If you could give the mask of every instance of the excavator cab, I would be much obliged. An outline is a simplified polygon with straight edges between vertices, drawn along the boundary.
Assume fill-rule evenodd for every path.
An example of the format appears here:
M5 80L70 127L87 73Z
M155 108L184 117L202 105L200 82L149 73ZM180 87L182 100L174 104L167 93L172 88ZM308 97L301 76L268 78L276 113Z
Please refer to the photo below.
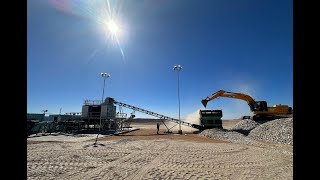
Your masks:
M249 105L251 109L251 111L268 111L268 109L267 102L265 101L254 101L250 103L249 104Z

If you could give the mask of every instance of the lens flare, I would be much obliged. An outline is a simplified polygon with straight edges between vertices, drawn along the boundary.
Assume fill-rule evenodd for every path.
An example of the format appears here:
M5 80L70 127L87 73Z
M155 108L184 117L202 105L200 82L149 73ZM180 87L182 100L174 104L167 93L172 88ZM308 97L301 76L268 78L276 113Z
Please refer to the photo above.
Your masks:
M108 22L107 26L108 24L108 30L112 33L110 34L117 35L118 31L119 33L119 28L117 24L112 20L109 22Z
M96 30L105 36L105 40L107 44L111 44L115 47L119 48L123 60L125 61L124 51L121 45L123 42L124 35L128 33L124 25L121 17L122 13L123 5L125 5L124 0L92 0L88 1L68 0L48 0L48 3L53 7L62 12L66 14L84 18L90 21L87 22L92 22L96 26ZM92 57L98 52L94 50L93 56L89 56Z

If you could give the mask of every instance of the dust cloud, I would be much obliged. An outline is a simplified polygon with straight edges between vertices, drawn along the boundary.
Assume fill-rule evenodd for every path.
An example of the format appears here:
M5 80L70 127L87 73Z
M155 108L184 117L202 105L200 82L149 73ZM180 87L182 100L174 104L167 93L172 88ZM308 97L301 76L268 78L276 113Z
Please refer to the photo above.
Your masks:
M193 124L198 124L199 126L200 122L200 117L199 110L201 109L198 109L198 110L188 115L187 115L186 119L181 119L182 121L187 122ZM183 133L186 132L193 132L199 130L185 125L181 124L181 129ZM172 122L168 122L167 125L170 129L172 127L171 131L175 132L179 130L179 124Z

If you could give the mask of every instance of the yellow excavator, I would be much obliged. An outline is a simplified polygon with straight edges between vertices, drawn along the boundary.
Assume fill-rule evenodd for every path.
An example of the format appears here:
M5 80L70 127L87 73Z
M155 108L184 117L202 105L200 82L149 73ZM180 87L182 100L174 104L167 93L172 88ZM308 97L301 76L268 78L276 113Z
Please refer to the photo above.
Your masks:
M249 118L256 121L263 120L272 120L274 119L288 117L288 115L292 114L292 108L287 105L275 105L271 107L268 107L266 101L256 101L250 96L246 94L229 92L222 90L217 91L217 92L206 98L201 101L204 107L206 107L208 102L215 99L219 97L223 97L230 98L239 99L247 102L249 106L251 111L253 112L253 116L243 116L243 119L249 119Z

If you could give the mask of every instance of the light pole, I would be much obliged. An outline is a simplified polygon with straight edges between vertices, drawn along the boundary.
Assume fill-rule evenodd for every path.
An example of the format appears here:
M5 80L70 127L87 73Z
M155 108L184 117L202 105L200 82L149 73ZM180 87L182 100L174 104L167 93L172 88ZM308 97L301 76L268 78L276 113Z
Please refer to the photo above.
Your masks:
M178 134L182 134L181 126L180 113L180 94L179 90L180 92L179 87L179 73L182 68L182 66L180 65L175 65L173 69L173 70L177 71L178 79L178 99L179 113L179 127Z
M100 123L99 127L99 131L101 134L101 128L102 114L102 107L104 95L105 83L105 79L110 77L110 74L106 73L101 73L101 77L104 78L104 82L102 96L102 100L100 112L100 121L99 125ZM96 145L99 133L97 133L97 135L94 145L95 147Z
M47 122L42 130L42 133L46 133L47 131ZM45 113L49 111L47 110L42 110L43 112L43 117L44 119L41 121L45 121L45 117Z
M45 119L45 113L49 111L47 110L42 110L44 116L43 119L44 117L43 122Z
M106 73L101 73L101 77L104 79L103 91L102 96L102 102L103 104L104 95L105 83L105 79L110 77L110 74ZM99 131L101 131L101 122L102 116L101 118L102 114L102 103L101 105L100 120Z

